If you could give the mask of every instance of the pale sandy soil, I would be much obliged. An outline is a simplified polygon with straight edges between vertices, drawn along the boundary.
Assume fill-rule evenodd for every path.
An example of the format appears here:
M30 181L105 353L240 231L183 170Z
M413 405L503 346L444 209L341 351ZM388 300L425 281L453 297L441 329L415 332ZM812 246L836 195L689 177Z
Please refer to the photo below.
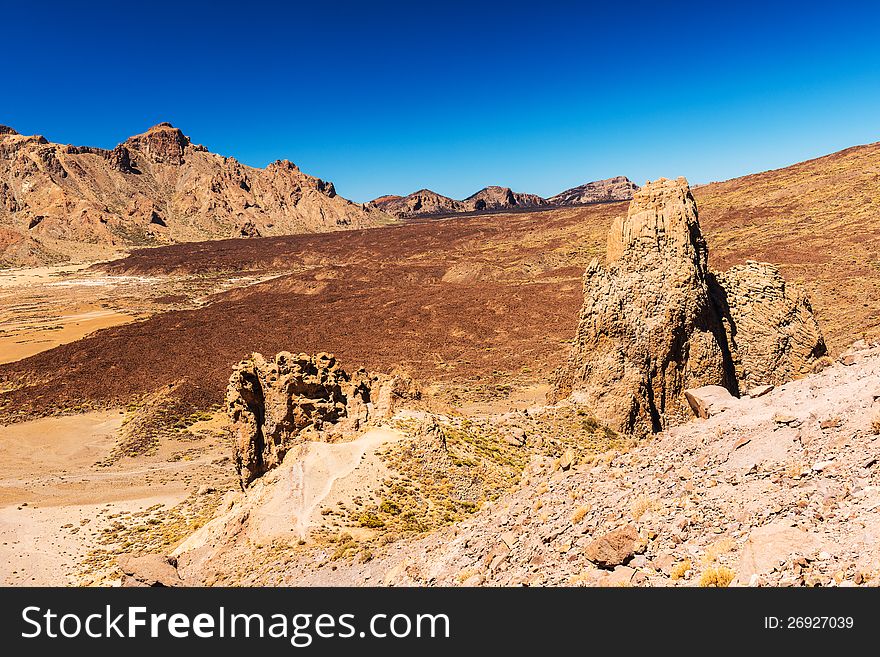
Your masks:
M13 362L55 347L75 341L96 331L142 319L165 310L205 305L218 292L245 287L273 278L278 274L255 276L146 276L112 275L86 270L87 265L67 265L63 266L0 270L0 364Z
M0 270L0 363L13 362L59 345L75 341L97 330L131 322L139 316L145 316L143 309L114 301L118 287L147 286L152 282L144 277L117 277L99 276L83 271L85 265Z
M506 412L519 411L543 406L546 402L547 394L552 386L546 383L542 383L518 387L512 390L508 397L501 398L484 401L466 401L459 404L458 408L463 414L476 417L483 417Z
M183 555L187 568L206 568L231 538L245 539L250 546L293 545L308 538L314 530L330 529L333 522L322 515L321 510L342 501L348 506L356 496L368 497L378 481L388 473L378 453L383 445L404 439L404 435L395 430L379 427L368 431L354 441L342 443L306 442L287 454L282 465L266 474L244 493L230 494L216 517L188 538L174 551L174 555ZM373 529L351 529L347 532L366 538L374 534Z
M225 454L225 447L215 434L162 444L153 455L125 459L111 466L99 465L113 450L123 418L120 410L61 417L51 417L0 427L0 544L0 585L70 585L82 581L84 559L95 549L106 545L103 531L114 522L134 523L134 514L151 512L161 518L164 509L171 509L185 500L201 485L218 481L216 467L211 465ZM174 454L186 451L186 458L177 458Z
M306 456L296 462L296 469L300 475L301 504L295 513L299 519L298 527L301 537L305 538L310 529L323 524L320 512L323 507L334 506L341 501L348 505L355 496L367 496L389 471L378 454L378 448L385 444L403 439L404 434L385 428L377 428L369 431L354 442L337 444L309 443Z

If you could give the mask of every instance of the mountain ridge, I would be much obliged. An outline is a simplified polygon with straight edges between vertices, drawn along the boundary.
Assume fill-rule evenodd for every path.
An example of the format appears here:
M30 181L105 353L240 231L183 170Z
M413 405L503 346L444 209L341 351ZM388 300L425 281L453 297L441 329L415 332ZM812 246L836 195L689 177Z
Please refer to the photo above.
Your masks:
M339 197L332 183L306 174L289 160L278 160L262 168L249 167L232 158L210 152L165 121L109 149L53 143L41 135L23 136L10 127L0 127L0 265L33 265L92 259L134 246L147 246L233 237L252 237L373 227L394 221L377 209Z

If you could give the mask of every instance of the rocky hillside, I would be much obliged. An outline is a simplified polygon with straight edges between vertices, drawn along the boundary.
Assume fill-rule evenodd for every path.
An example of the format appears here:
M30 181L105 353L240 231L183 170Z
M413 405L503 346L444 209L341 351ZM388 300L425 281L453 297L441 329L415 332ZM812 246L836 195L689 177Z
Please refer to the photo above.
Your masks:
M532 194L513 192L509 187L489 186L477 192L463 201L466 211L476 212L500 210L507 210L531 208L538 208L549 205L548 201L539 196Z
M524 471L515 493L484 507L474 518L417 542L401 541L366 563L344 559L333 562L333 568L313 568L303 559L286 566L276 563L273 581L289 584L486 585L677 586L876 586L880 581L878 465L880 420L880 347L861 344L830 368L755 398L732 400L729 407L706 420L694 420L635 447L572 460L536 456ZM272 567L253 578L265 579Z
M640 188L625 176L618 176L612 178L591 182L563 191L548 199L551 204L559 206L585 205L602 202L625 201L632 199L634 192Z
M277 161L262 169L245 166L234 159L209 152L166 122L109 150L52 143L40 136L25 136L0 125L0 266L25 265L94 258L129 247L239 237L251 237L369 227L391 222L392 218L375 208L355 204L338 196L332 184L305 174L289 161Z
M465 211L464 206L461 202L426 189L422 189L405 196L386 195L369 202L368 206L374 208L398 218L408 218L418 216L428 216L460 213Z
M404 218L451 215L455 214L538 208L550 205L543 197L532 194L514 192L510 188L497 186L488 186L463 200L456 200L426 189L420 190L404 197L391 195L380 197L370 202L369 206L399 218Z

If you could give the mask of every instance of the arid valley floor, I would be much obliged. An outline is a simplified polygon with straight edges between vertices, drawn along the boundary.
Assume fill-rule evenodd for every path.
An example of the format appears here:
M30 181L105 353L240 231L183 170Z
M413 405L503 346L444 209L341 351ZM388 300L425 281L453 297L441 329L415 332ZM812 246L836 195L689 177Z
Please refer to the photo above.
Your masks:
M806 291L829 350L826 366L705 420L695 419L638 442L613 431L576 406L545 401L557 368L564 362L577 329L584 272L595 257L602 260L613 220L627 215L628 202L425 219L337 232L173 243L91 263L0 269L0 582L10 585L114 585L124 577L116 558L124 554L174 554L180 567L133 566L125 577L193 584L511 584L695 585L729 577L740 584L859 584L879 582L880 441L870 422L875 395L880 397L880 283L880 145L872 143L783 169L693 188L712 271L751 261L769 262ZM224 400L232 368L255 351L270 358L282 352L334 355L345 371L404 372L422 387L412 404L356 437L305 445L294 467L293 453L241 495ZM613 527L637 533L621 539L640 546L617 564L590 557L589 542ZM237 522L244 527L233 542L230 527Z

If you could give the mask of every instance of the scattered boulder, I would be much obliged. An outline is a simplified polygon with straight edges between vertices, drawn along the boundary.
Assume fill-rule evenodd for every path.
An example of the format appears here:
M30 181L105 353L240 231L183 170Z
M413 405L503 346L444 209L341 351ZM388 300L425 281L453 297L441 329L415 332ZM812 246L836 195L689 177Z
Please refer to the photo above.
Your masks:
M761 397L767 394L773 390L775 386L768 384L751 387L748 392L748 396L751 398L756 398Z
M575 452L571 448L567 448L564 452L560 458L559 463L560 468L565 471L570 469L575 462L576 456Z
M637 529L632 525L626 525L593 540L584 547L584 556L599 567L610 569L625 564L636 554L644 551L645 545L638 533Z
M178 574L176 560L167 556L156 554L135 555L131 554L123 554L117 558L117 563L123 573L122 587L173 587L184 586Z
M694 389L686 390L684 394L691 408L696 416L702 418L706 419L726 410L735 402L735 399L726 388L716 385L710 385Z

